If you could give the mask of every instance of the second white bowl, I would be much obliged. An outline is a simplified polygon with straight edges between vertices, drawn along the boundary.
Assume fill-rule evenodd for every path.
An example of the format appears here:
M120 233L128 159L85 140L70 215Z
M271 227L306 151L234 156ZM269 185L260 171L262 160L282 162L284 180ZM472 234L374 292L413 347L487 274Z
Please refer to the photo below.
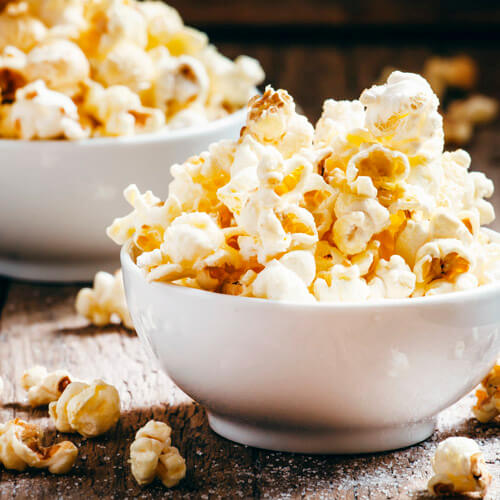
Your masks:
M105 229L115 217L124 215L131 209L123 199L122 190L128 185L135 182L141 190L152 189L158 197L166 197L171 179L170 166L204 150L212 143L225 138L236 138L244 124L246 109L204 126L125 138L107 138L78 141L36 141L0 140L0 274L16 278L46 281L90 281L98 269L114 270L119 267L119 250L106 236Z

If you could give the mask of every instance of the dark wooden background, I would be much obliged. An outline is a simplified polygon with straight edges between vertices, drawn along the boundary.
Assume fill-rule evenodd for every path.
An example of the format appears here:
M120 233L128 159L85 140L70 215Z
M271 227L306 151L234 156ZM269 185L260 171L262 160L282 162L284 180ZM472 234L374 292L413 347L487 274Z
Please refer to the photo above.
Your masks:
M500 442L497 424L480 425L471 416L472 395L467 397L441 415L436 434L422 444L395 452L349 457L308 456L270 452L241 446L220 438L209 430L204 411L182 394L145 354L135 334L118 327L95 328L75 315L73 303L79 287L21 283L0 278L0 372L6 380L5 405L0 407L0 422L16 416L41 423L51 440L56 436L45 411L27 408L18 382L23 370L37 363L69 369L75 376L87 379L102 377L117 386L122 397L123 414L119 426L106 436L90 441L71 436L81 449L75 469L67 476L55 477L45 472L14 473L0 468L0 500L20 499L189 498L326 498L352 500L426 499L425 486L431 474L430 459L438 441L452 435L463 435L478 439L496 481L489 498L500 499L500 461L498 454ZM429 55L467 53L478 61L481 73L478 91L500 99L500 71L498 63L500 52L500 2L366 0L331 2L324 0L173 0L187 23L206 30L224 54L233 57L243 52L260 60L267 74L267 82L288 89L311 119L318 118L323 100L329 97L353 99L376 79L383 67L388 65L417 72ZM132 480L127 462L129 445L137 428L152 418L168 421L174 429L173 440L187 460L187 478L171 492L156 484L142 489ZM467 147L473 158L473 167L487 172L500 190L500 127L498 121L480 128ZM499 211L500 198L497 193L493 202Z

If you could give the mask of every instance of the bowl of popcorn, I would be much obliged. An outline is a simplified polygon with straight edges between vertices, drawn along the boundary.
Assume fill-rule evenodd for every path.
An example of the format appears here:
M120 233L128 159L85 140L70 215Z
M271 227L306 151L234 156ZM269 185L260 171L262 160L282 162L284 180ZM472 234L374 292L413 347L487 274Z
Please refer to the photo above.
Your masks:
M48 280L89 280L98 268L117 268L118 254L104 234L104 229L114 215L126 209L120 192L133 181L142 187L159 186L158 193L166 197L166 187L171 179L168 166L184 160L222 139L237 137L245 121L244 106L265 76L258 62L248 56L239 56L233 61L220 54L203 33L184 25L177 11L159 1L111 0L35 1L8 1L0 15L0 225L0 273L20 278Z
M122 247L121 260L128 305L136 331L180 388L207 408L210 425L218 434L241 443L276 450L315 453L354 453L386 450L407 446L427 438L433 431L436 414L469 392L493 366L500 347L500 235L483 227L494 219L494 208L484 199L492 195L494 185L480 172L469 171L470 157L465 151L444 152L442 119L438 112L438 100L425 79L416 74L393 72L385 84L366 89L356 102L327 100L322 115L315 127L295 111L293 99L284 91L267 88L264 94L249 100L246 123L238 140L215 143L205 152L172 169L173 179L165 202L130 185L124 192L134 211L114 221L107 234Z

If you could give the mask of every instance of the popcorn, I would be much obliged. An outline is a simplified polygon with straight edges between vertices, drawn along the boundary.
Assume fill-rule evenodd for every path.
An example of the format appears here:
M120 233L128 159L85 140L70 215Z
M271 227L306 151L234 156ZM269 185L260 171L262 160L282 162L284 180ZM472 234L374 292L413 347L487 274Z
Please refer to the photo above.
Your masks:
M47 405L53 401L57 401L66 388L71 382L71 377L67 371L63 370L59 370L49 373L45 367L39 366L35 366L30 369L25 371L21 379L21 384L23 388L27 393L28 401L32 407Z
M26 57L24 53L12 46L7 46L0 54L0 102L3 103L12 102L18 89L25 85L26 81L24 74L26 63Z
M119 245L127 244L133 259L149 281L163 281L220 293L295 302L376 300L388 298L399 299L468 290L500 278L500 245L490 239L480 226L494 220L493 206L484 199L492 195L493 185L481 172L469 172L470 158L466 151L443 152L442 121L437 111L438 101L426 81L416 75L394 72L385 84L364 91L359 102L328 100L315 128L295 111L295 105L289 93L268 87L262 96L255 96L248 102L247 120L238 140L212 144L207 151L171 168L173 179L165 202L148 192L141 194L135 186L128 186L124 195L134 209L129 215L114 220L107 233ZM163 51L155 51L155 57L169 59ZM205 55L222 64L206 47Z
M130 42L123 41L114 45L113 47L98 64L94 64L95 68L95 76L97 81L108 87L115 85L124 85L134 92L139 93L150 88L155 74L155 69L152 61L150 57L144 49ZM138 99L137 107L141 105Z
M363 92L360 98L361 103L366 106L365 126L374 136L384 144L410 156L422 156L429 160L442 153L444 139L442 127L442 119L437 110L439 103L438 99L427 82L419 75L395 71L389 77L385 85L371 87Z
M486 467L483 456L478 446L473 440L463 437L451 437L441 442L438 446L432 461L432 465L435 475L429 480L428 487L430 493L437 495L472 493L480 493L481 497L486 494L492 478Z
M68 441L60 442L49 447L42 447L43 433L39 427L17 418L0 425L0 463L7 469L12 469L23 472L27 467L48 469L52 474L63 474L69 472L77 458L78 450L74 444Z
M174 115L188 106L204 105L207 98L209 86L209 79L203 64L191 56L182 56L175 58L167 58L163 63L158 70L158 75L154 84L154 101L155 107L162 109L169 115Z
M423 77L427 80L438 97L442 98L448 87L454 87L466 90L472 89L476 84L478 77L478 69L476 64L473 59L465 55L461 55L449 58L433 57L426 61L423 70Z
M61 138L74 139L82 139L88 137L87 133L80 124L77 108L70 98L63 94L48 89L42 80L38 80L17 90L15 100L10 109L8 119L11 123L17 137L27 140L36 139L57 139Z
M169 488L175 486L185 477L186 469L185 460L180 454L177 448L171 446L171 428L165 423L151 420L136 433L136 437L130 448L130 459L132 475L140 485L149 484L157 477L161 480L164 485Z
M220 55L213 46L209 46L206 34L185 26L177 11L160 1L112 0L24 0L8 3L0 13L0 137L31 139L80 139L85 137L126 136L204 125L242 108L257 91L255 86L264 80L264 74L257 60L241 55L234 62ZM34 85L42 95L37 105L27 105L23 96L31 94ZM43 94L39 81L46 83ZM64 101L59 93L71 98Z
M8 7L4 12L0 13L0 51L4 51L7 46L12 46L24 52L28 51L34 46L42 41L47 36L47 29L42 22L31 16L25 12L11 12Z
M79 89L79 84L83 82L89 75L90 69L89 63L85 55L79 47L75 43L65 40L59 40L55 39L37 46L28 53L24 72L28 81L43 80L49 88L69 95L73 95L77 93Z
M479 124L489 122L495 119L498 113L498 103L495 99L480 95L474 95L462 100L457 100L451 103L444 117L444 131L447 141L457 144L463 144L467 142L471 139L474 127Z
M68 385L58 400L49 404L49 413L53 420L56 428L59 432L78 433L85 437L94 437L105 433L118 422L120 415L120 399L117 389L99 379L90 384L83 382L73 382Z
M480 386L476 391L477 402L476 403L472 410L475 417L482 423L486 423L497 417L500 413L500 361L499 359L493 368L483 380Z
M121 270L112 275L102 270L95 275L93 288L84 288L79 291L76 299L75 306L78 313L88 319L97 326L103 326L114 322L118 320L124 324L127 328L133 328L133 324L127 306Z
M126 136L140 133L153 132L160 130L165 125L165 118L159 110L143 106L138 95L131 91L128 87L121 85L114 85L105 89L98 84L93 84L89 87L81 109L98 123L95 134L107 136Z

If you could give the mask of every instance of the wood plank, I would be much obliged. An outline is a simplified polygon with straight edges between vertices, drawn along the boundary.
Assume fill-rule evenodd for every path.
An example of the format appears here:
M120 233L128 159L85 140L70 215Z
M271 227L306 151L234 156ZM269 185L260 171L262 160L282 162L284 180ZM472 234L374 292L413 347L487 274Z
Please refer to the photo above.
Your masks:
M435 2L431 0L421 0L416 9L408 3L395 0L380 0L376 2L365 0L352 1L348 0L310 0L306 2L299 0L275 0L271 2L264 0L241 0L232 3L225 0L212 0L208 3L202 0L168 0L167 3L177 8L187 23L198 25L238 25L242 26L261 25L294 26L308 24L335 26L350 25L365 26L398 26L406 24L440 25L440 32L445 31L455 25L468 25L472 23L483 26L494 26L500 18L500 8L495 2L482 3L480 7L469 2L447 0L443 2Z

